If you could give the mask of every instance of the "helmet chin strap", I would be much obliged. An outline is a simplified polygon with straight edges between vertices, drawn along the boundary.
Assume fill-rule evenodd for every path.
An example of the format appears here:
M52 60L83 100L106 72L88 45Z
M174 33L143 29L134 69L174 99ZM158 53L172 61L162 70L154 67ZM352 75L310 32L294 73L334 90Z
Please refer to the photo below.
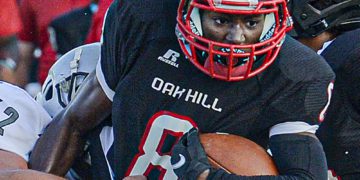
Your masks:
M75 52L74 59L70 62L70 66L71 74L74 74L78 72L80 57L81 59L82 49L83 48L77 48ZM72 87L71 91L71 95L70 99L73 99L76 93L75 94L76 90L76 84L77 80L75 79L77 78L75 75L74 80L74 85Z

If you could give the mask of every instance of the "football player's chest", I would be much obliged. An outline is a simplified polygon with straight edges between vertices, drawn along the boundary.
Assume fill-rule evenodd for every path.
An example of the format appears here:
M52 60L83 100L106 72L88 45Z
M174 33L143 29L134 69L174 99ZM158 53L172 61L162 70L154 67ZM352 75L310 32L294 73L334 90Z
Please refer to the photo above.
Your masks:
M260 113L264 98L259 94L260 90L256 79L240 82L226 82L213 79L195 68L184 56L179 48L176 46L173 48L162 48L153 51L150 55L145 56L141 63L137 62L117 87L115 99L122 109L129 109L121 112L127 113L127 117L134 113L133 120L147 122L155 114L162 112L169 112L179 116L183 116L190 119L205 132L221 131L226 132L241 132L251 125Z

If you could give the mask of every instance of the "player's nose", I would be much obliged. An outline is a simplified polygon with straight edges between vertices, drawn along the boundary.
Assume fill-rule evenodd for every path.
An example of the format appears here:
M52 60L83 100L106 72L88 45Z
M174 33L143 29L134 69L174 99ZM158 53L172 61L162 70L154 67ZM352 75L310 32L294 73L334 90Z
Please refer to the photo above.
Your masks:
M246 40L243 29L242 29L240 25L236 24L238 25L233 25L229 30L227 34L226 39L229 43L234 44L240 44L238 45L244 44Z

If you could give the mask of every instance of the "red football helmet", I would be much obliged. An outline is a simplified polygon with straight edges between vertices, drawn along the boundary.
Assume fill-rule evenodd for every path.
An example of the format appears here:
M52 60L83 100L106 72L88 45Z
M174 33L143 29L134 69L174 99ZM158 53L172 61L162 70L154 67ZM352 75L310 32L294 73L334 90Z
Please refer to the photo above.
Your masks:
M277 56L286 33L292 29L292 21L286 7L286 0L181 0L178 10L177 23L176 31L180 45L184 53L195 66L203 72L214 78L229 81L245 80L258 74L270 66ZM200 13L202 10L213 11L219 13L245 15L264 14L265 20L262 33L258 42L253 44L240 45L214 41L203 36ZM218 62L222 62L222 71L226 73L218 73L216 64Z

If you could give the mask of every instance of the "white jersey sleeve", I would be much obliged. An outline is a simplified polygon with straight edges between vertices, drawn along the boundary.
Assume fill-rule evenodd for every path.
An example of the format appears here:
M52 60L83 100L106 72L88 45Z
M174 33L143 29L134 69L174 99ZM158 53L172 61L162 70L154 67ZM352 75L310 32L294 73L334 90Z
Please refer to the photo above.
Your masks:
M28 161L30 153L39 137L43 132L47 125L50 123L51 119L47 112L43 108L40 104L39 104L29 95L22 89L12 85L4 82L0 82L0 149L12 152L17 154L24 158L27 162Z
M100 53L99 60L96 67L96 76L99 83L104 92L110 101L112 102L115 94L115 91L111 88L109 84L107 83L106 78L104 73L108 73L111 74L111 73L105 71L109 71L109 70L110 69L106 68L106 64L112 64L112 62L108 63L106 63L106 56L107 54L105 50L109 46L107 42L104 42L105 30L105 25L107 21L107 19L110 19L111 21L111 17L108 18L108 9L104 17L103 25L102 30L101 39L100 44L101 42L101 48Z
M113 101L113 98L115 94L115 91L110 88L108 84L107 85L105 78L103 70L102 72L101 63L101 57L96 67L96 75L97 79L103 90L106 95L110 101Z

